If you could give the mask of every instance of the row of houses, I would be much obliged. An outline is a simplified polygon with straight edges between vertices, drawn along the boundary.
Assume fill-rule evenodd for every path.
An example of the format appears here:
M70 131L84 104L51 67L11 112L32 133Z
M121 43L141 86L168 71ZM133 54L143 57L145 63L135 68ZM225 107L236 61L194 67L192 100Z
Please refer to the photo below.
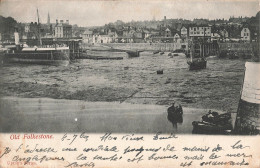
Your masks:
M215 40L220 41L227 41L234 40L247 42L251 42L251 33L249 28L247 27L242 28L241 33L241 38L236 39L232 38L230 39L228 31L224 29L216 32L212 32L212 28L209 26L197 26L187 27L183 26L179 31L168 26L164 27L159 30L150 30L137 28L133 28L129 26L130 27L124 27L122 30L108 29L108 31L96 32L92 31L88 29L81 35L83 42L88 43L130 43L153 42L176 42L179 40L186 43L188 39L192 38L197 39L202 38L206 40L213 41Z
M194 25L190 25L168 26L166 22L153 29L139 28L130 26L122 27L118 29L113 28L95 29L87 29L82 31L79 35L83 40L84 43L142 43L146 42L155 43L162 43L160 42L168 43L179 42L186 43L190 38L197 39L201 39L209 41L223 41L223 42L232 40L235 41L240 41L249 42L256 39L251 37L255 37L258 35L253 32L246 26L241 29L240 38L230 38L229 32L225 29L220 29L216 31L212 26L206 25L202 25L198 26ZM59 20L61 21L56 20L56 23L53 24L49 22L46 24L41 24L35 23L25 24L21 37L23 39L37 39L39 33L44 38L73 38L73 27L69 24L69 20Z
M108 28L104 30L87 30L80 35L85 43L132 43L151 42L155 43L164 42L168 43L177 42L182 42L184 43L188 41L188 39L201 39L209 41L223 41L223 42L232 40L239 41L249 42L256 39L252 39L252 35L257 36L251 32L248 26L243 27L241 30L241 34L240 38L230 38L229 32L225 28L217 29L213 26L204 24L199 26L197 25L184 25L178 24L169 26L165 16L163 21L161 25L158 25L156 29L152 29L140 28L130 26L119 28L118 30L114 28Z
M72 25L69 24L69 20L63 21L65 20L60 20L59 22L57 19L55 24L47 23L49 24L40 24L36 22L34 24L33 22L25 24L22 32L20 32L22 40L23 39L38 39L40 34L42 38L71 38L73 37L72 32Z

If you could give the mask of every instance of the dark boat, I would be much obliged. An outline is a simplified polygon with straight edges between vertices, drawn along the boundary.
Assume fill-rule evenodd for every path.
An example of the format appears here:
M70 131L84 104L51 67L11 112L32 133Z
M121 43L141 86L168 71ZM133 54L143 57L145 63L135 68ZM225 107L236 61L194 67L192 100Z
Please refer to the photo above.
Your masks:
M45 48L41 48L35 47L37 48L12 48L6 51L4 55L3 62L6 63L24 63L33 64L52 65L68 65L70 60L69 55L70 52L69 47Z
M196 70L205 69L206 67L207 62L204 58L200 58L192 61L187 61L187 63L189 66L189 70Z
M39 39L39 46L29 47L25 47L20 45L19 40L19 35L17 31L14 33L15 39L15 46L11 47L6 51L4 55L3 62L14 63L14 62L19 63L37 64L50 65L68 65L70 60L70 52L69 47L60 46L56 45L50 46L42 46L41 38L40 33L40 27L38 10L37 8L38 22L38 30L37 34Z
M164 53L165 52L160 52L160 55L163 55Z
M203 53L202 57L201 55L201 50L194 47L193 43L192 42L191 40L190 58L191 59L187 61L188 66L189 64L189 68L190 72L192 70L196 70L205 69L206 67L207 62L205 58L204 57L204 50ZM198 57L197 54L198 56L199 54L199 58L195 58ZM199 48L201 48L201 43L200 46ZM202 46L204 45L203 43Z
M140 55L140 51L136 50L138 51L126 51L127 55L128 53L129 58L135 57L139 57Z
M230 113L218 114L217 112L213 112L209 111L209 113L202 116L202 121L194 121L192 122L193 128L193 133L202 134L225 134L231 131L232 129L231 119L231 115Z
M193 121L192 124L193 125L193 129L192 133L197 134L228 134L232 129L232 125L230 124L222 125L218 125L207 122L201 121L203 122L197 121Z
M154 51L153 54L157 54L161 51Z
M230 51L227 53L228 58L231 59L238 59L239 57L237 53L238 52Z

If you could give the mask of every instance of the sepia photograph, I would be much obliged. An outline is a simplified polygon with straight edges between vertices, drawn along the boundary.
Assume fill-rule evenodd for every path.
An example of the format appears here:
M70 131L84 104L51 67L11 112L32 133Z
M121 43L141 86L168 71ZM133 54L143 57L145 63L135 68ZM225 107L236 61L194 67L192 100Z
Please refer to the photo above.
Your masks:
M142 134L165 133L196 135L259 135L260 125L260 80L259 27L260 16L258 0L242 1L231 0L225 1L204 0L140 1L135 0L95 1L24 0L0 0L0 130L1 134L10 133L73 133L77 132L96 133L112 132L117 133L138 133Z

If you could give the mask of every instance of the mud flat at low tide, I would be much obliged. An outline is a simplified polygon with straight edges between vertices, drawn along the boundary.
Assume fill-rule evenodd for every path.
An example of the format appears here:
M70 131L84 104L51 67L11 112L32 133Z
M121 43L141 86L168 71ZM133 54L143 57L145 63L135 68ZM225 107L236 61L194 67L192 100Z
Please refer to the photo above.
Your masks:
M186 57L182 55L177 57L170 58L167 54L154 56L151 52L144 52L137 58L118 60L80 60L72 63L65 67L47 66L23 65L15 64L2 66L0 72L1 79L0 84L0 96L9 96L28 97L32 98L39 97L46 97L58 99L69 99L84 100L93 102L98 101L103 101L110 102L117 101L138 104L151 104L170 105L174 101L180 102L185 107L191 107L222 110L232 112L236 112L244 73L244 60L237 60L219 59L215 57L208 57L208 68L200 71L189 71L186 61ZM159 75L155 74L157 70L163 70L163 74Z

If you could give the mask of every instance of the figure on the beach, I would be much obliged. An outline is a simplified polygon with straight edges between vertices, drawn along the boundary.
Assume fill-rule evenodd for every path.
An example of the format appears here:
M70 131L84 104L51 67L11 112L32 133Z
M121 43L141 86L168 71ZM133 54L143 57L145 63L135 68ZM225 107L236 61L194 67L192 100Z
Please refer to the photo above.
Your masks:
M180 104L176 106L175 107L175 102L173 102L172 106L171 106L167 109L168 115L167 117L170 122L172 123L173 127L173 128L177 130L177 123L183 123L183 110L181 105Z

